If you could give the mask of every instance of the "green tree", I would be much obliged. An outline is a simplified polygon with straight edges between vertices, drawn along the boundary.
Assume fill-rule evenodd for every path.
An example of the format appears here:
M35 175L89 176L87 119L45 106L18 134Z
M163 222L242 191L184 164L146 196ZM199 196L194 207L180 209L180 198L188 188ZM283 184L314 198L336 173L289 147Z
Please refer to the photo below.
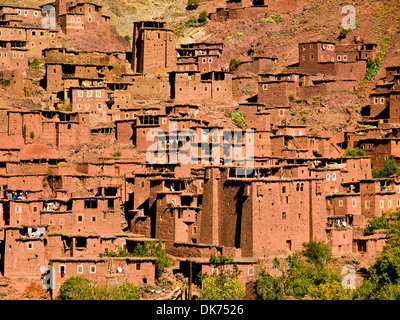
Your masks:
M216 256L212 255L209 261L214 267L218 269L218 274L209 275L203 274L199 277L202 283L201 286L199 300L240 300L244 298L246 294L245 287L240 282L238 276L240 272L239 271L237 265L233 263L233 259L223 256ZM229 264L233 264L233 270L229 271L225 267Z
M246 124L245 118L246 116L244 111L235 110L237 111L233 112L232 112L229 114L233 124L240 128L244 128L247 127L247 122Z
M92 286L93 296L93 300L140 300L141 294L139 288L135 285L131 283L125 282L126 283L110 285L106 284L97 284L97 283Z
M309 291L309 295L313 298L321 300L350 300L353 294L351 290L347 290L342 287L341 282L335 281L330 282L322 283L317 286L312 286Z
M282 277L277 277L275 278L268 274L264 268L259 272L257 280L256 285L257 296L262 300L284 300L284 285Z
M399 175L397 162L393 159L389 159L384 161L384 167L381 169L377 169L373 168L372 171L372 177L375 178L387 178L395 174Z
M369 219L368 224L364 229L364 235L372 235L374 230L383 229L387 229L389 228L389 224L388 219L385 214L383 216L379 217L373 217L370 221Z
M311 241L307 243L303 243L303 247L306 249L302 252L302 255L308 258L312 263L318 267L324 267L331 259L331 248L328 244L323 241L321 241L313 240Z
M229 276L220 276L216 275L210 276L205 275L202 279L202 286L198 300L241 300L246 296L246 291L243 285L242 286L238 278L239 277Z
M345 149L345 153L344 156L347 157L361 157L366 156L366 152L364 150L357 147L355 148L349 148Z
M61 286L58 295L57 300L93 300L91 285L90 287L90 281L82 276L74 276L67 279Z
M82 276L74 276L67 279L60 288L57 300L136 300L140 299L141 295L139 287L131 283L126 282L121 284L111 285L99 283L94 283Z
M377 58L372 60L368 60L367 65L367 70L365 75L364 80L365 81L371 80L379 71L380 70L381 62L379 58Z
M357 289L355 293L354 299L361 300L400 300L400 208L395 211L390 211L383 215L387 218L388 228L386 233L388 238L381 254L369 269L369 275ZM386 226L385 222L376 219L376 223L380 228L382 225Z
M162 240L157 241L146 241L142 244L138 244L133 251L132 255L139 257L157 257L156 264L156 277L160 277L166 268L170 267L171 263L170 264L170 259L165 251L162 246Z

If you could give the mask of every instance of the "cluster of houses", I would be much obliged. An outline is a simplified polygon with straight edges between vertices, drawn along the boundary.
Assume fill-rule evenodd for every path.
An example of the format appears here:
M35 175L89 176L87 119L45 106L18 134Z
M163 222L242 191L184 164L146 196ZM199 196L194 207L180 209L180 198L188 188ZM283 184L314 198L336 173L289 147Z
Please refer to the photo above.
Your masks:
M205 42L177 45L174 33L163 21L140 21L133 24L132 50L128 52L90 52L64 48L57 40L60 34L68 36L87 30L111 28L109 17L102 14L102 7L85 0L55 0L57 29L44 29L39 25L43 17L41 8L0 6L0 75L7 94L21 98L27 97L27 71L30 60L37 57L43 60L45 73L42 84L51 99L46 108L0 108L0 274L7 279L31 279L39 282L46 266L53 265L55 292L69 276L82 275L90 279L109 282L129 281L136 284L156 283L155 257L109 257L104 253L120 247L132 253L137 245L161 239L166 252L175 258L177 271L189 278L189 269L193 267L192 283L199 283L196 275L201 271L214 272L208 261L211 254L232 256L242 272L241 280L244 284L257 276L257 259L285 255L302 249L302 243L315 239L323 240L330 244L334 255L375 256L386 242L384 232L364 237L362 230L372 218L400 206L400 181L396 178L372 179L371 169L381 167L386 159L399 159L397 126L400 122L397 99L400 80L400 67L390 67L372 94L363 119L369 126L354 132L344 132L339 136L311 134L307 126L291 124L290 96L306 99L338 89L353 90L364 76L368 60L376 58L377 45L356 38L343 42L316 41L298 44L299 62L280 73L270 72L276 58L258 56L231 73L222 62L224 43ZM225 153L221 124L211 120L202 113L202 105L210 102L229 107L235 105L238 88L244 82L255 83L257 94L237 104L237 110L245 112L247 128L235 128L239 133L229 144L242 150L247 143L253 145L252 167L245 166L249 157ZM84 146L89 146L102 138L115 140L121 148L134 148L130 157L106 154L69 160L69 156ZM230 1L210 19L233 19L246 8L266 13L269 6L262 1ZM145 155L155 143L165 156L161 162L149 162ZM361 147L368 156L344 157L344 147ZM187 155L190 149L198 152L186 162L171 161L177 153ZM186 129L201 138L181 140L176 136ZM272 1L296 9L301 1ZM218 135L201 135L214 130ZM247 72L258 77L242 76ZM233 157L227 166L226 157Z

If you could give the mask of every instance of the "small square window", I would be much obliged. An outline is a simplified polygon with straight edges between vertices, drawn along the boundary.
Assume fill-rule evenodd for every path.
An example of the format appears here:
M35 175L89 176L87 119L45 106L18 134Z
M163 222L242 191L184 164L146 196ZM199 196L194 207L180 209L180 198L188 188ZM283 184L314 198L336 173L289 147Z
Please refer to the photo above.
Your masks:
M83 273L83 265L78 265L77 268L77 273Z
M90 266L90 273L96 273L96 267L97 266L94 265Z

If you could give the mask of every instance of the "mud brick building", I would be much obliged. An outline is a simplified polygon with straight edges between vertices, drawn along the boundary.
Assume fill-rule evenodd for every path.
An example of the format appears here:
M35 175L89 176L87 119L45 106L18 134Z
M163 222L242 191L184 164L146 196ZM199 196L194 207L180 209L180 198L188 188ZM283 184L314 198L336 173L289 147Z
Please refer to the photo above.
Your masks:
M380 120L384 123L398 124L400 120L399 105L400 98L399 93L400 85L399 66L386 67L385 77L379 81L370 96L370 104L365 107L366 116L370 117L371 119Z
M301 249L302 243L315 238L325 240L326 235L323 229L326 222L326 204L323 190L324 185L320 179L305 178L301 179L279 178L279 169L273 177L273 170L269 175L267 170L259 173L257 177L240 177L232 176L235 168L206 167L203 197L203 207L201 219L201 232L200 239L202 243L212 243L232 247L240 248L243 257L263 257L267 252L277 254ZM295 190L298 183L303 184L303 189ZM269 230L267 235L264 230ZM227 203L234 204L228 206Z
M228 104L232 101L232 73L221 71L215 71L203 73L196 71L175 71L170 73L171 77L171 98L177 103L198 103L202 101L210 101Z
M399 151L400 142L398 138L367 138L365 139L361 139L355 144L365 151L367 155L371 157L372 166L378 168L382 168L384 165L384 161L398 156L400 149Z
M216 12L209 15L210 19L215 20L239 19L243 19L249 16L256 17L261 17L259 18L265 17L268 11L268 4L267 6L264 0L249 1L251 0L228 0L225 7L221 8L217 8Z
M68 35L85 32L87 30L99 28L106 32L110 30L110 17L106 15L102 14L102 6L96 4L86 0L56 0L53 4L56 10L56 16L57 22L60 26L63 32Z
M198 275L201 273L211 275L219 274L221 271L217 268L210 265L208 257L200 258L202 257L193 257L189 258L183 258L179 260L179 270L181 270L184 276L189 278L190 268L192 272L192 284L197 285L201 285ZM257 264L257 259L253 258L233 258L233 261L236 265L240 273L238 277L241 284L245 286L248 283L255 279L255 277L258 272L259 267ZM223 267L222 266L222 271L227 272L233 271L233 264L229 264Z
M0 112L6 120L6 126L1 126L0 132L6 133L8 137L15 136L20 137L27 144L35 143L36 144L47 144L56 148L65 149L71 148L91 141L89 125L88 121L89 117L88 113L63 112L57 111L17 111L8 110ZM42 150L43 155L50 150Z
M37 26L35 27L41 26L43 16L41 8L37 7L13 6L6 5L2 5L0 8L0 23L5 24L8 22L12 22L17 23L22 26Z
M162 73L166 71L170 71L176 68L175 35L171 29L166 28L165 22L148 21L134 22L133 33L132 68L133 72L144 73L153 73L155 72Z
M137 73L133 75L127 76L125 77L128 78L134 83L130 88L132 99L137 100L153 100L156 98L160 100L169 100L171 97L171 87L170 78L169 74L141 74Z
M179 48L176 49L177 53L177 71L198 71L205 72L216 71L220 71L222 68L221 56L222 54L224 43L213 43L203 42L201 43L181 44Z
M341 44L337 44L334 42L324 42L320 41L303 43L299 43L299 71L307 73L322 73L324 74L338 77L342 79L348 79L357 75L357 80L361 80L362 75L364 75L366 70L366 61L375 57L375 54L377 45L372 43L360 44L361 40L356 40L355 42L347 45Z
M72 276L83 276L87 279L103 283L114 284L125 282L129 282L138 285L144 283L155 284L155 265L156 257L150 257L108 258L78 258L54 258L50 260L52 262L55 273L55 292L57 292L65 280Z

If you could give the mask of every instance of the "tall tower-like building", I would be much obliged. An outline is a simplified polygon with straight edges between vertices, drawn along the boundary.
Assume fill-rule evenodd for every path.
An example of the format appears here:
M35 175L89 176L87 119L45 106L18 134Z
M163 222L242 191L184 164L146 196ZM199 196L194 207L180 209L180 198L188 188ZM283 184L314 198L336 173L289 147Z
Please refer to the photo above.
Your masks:
M132 64L132 68L134 72L143 73L160 73L173 70L176 66L176 62L177 54L175 48L175 36L172 30L165 27L165 22L149 21L134 22L133 35Z
M55 3L56 14L57 20L59 16L65 14L67 12L67 8L69 4L69 3L74 2L71 0L56 0Z

